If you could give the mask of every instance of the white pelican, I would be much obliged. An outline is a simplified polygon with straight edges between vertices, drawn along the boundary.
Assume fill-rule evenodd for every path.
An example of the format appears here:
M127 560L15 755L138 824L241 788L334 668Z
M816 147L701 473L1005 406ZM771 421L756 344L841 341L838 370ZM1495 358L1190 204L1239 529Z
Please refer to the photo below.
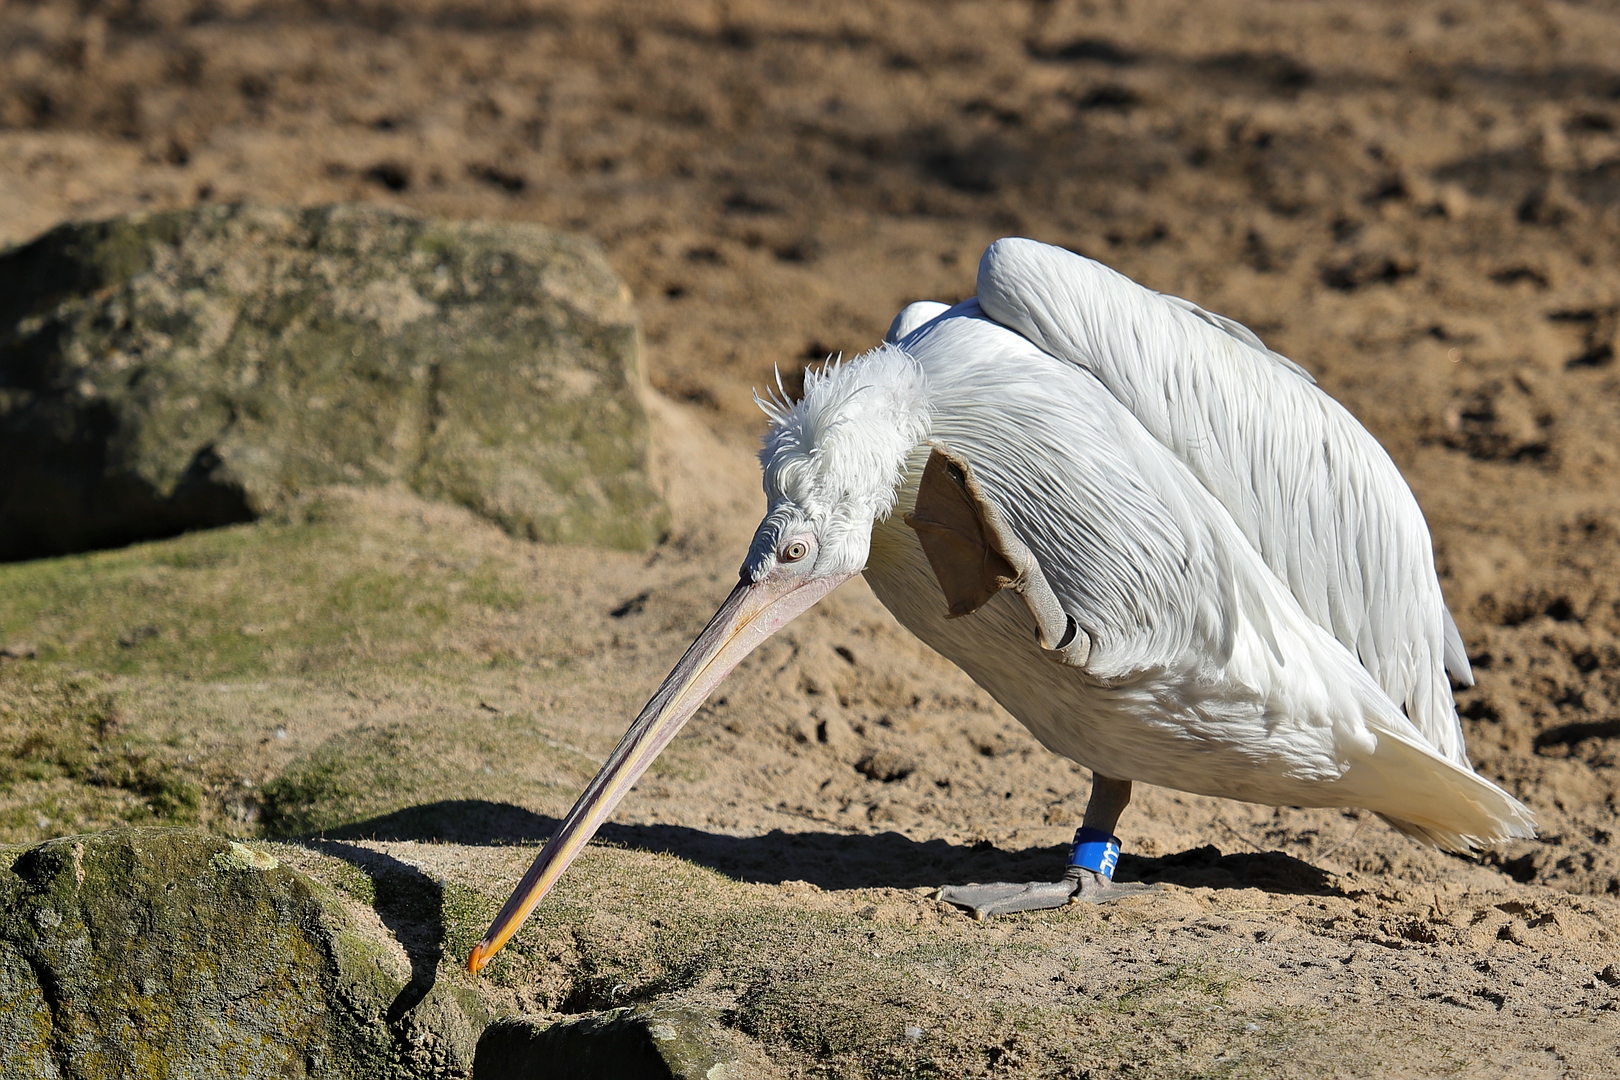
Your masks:
M1441 596L1424 517L1388 455L1307 373L1236 323L1144 288L1095 262L1030 240L997 241L980 260L976 298L957 305L914 304L899 315L883 346L807 377L803 400L764 403L772 423L761 456L769 506L741 569L741 580L652 698L524 878L468 961L475 973L499 949L690 715L752 648L858 572L900 622L977 681L1048 748L1091 769L1094 785L1067 873L1060 882L946 887L940 896L982 915L1112 898L1132 889L1111 880L1120 842L1113 832L1135 781L1269 805L1365 807L1420 841L1457 853L1534 831L1530 811L1469 766L1447 674L1471 681L1463 644Z

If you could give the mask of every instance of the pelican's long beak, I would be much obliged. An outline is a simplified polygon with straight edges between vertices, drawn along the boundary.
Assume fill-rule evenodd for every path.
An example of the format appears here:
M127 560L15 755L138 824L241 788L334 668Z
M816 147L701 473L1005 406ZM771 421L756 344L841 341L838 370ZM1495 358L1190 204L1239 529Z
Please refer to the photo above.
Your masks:
M853 574L845 573L786 582L740 582L657 690L514 891L468 959L468 970L477 974L512 935L658 755L712 691L751 651Z

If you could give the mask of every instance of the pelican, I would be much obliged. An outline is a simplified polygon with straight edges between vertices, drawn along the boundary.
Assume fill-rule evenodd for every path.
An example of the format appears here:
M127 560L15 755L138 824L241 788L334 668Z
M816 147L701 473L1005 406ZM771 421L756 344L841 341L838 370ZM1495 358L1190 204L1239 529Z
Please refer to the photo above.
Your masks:
M1142 888L1112 881L1120 846L1115 828L1137 782L1266 805L1366 808L1418 841L1458 854L1535 831L1529 810L1470 767L1450 683L1472 684L1464 645L1441 594L1425 519L1392 460L1371 435L1301 368L1237 323L1139 285L1091 259L1017 237L992 243L979 264L976 297L956 305L914 303L898 316L881 346L807 376L801 401L772 394L761 460L768 504L734 588L628 730L468 958L474 973L503 945L686 720L750 650L858 572L902 625L973 678L1051 750L1092 770L1094 783L1065 874L1054 882L945 886L938 895L981 916L1109 900Z

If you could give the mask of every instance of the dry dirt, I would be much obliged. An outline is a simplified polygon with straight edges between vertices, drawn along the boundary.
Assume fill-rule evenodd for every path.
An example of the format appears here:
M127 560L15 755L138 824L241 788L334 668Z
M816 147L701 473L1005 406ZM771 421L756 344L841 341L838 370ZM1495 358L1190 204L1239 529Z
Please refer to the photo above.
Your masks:
M1018 233L1067 246L1250 325L1349 406L1393 453L1429 517L1444 584L1480 683L1458 696L1475 764L1535 809L1544 835L1471 863L1430 853L1356 813L1274 810L1147 789L1122 821L1135 872L1171 886L1108 912L1019 917L985 931L939 912L920 890L943 881L1051 873L1084 802L1085 773L1042 750L965 678L910 639L856 582L765 647L698 717L604 835L625 847L671 852L744 883L696 878L687 902L793 908L1007 944L1006 963L961 964L943 978L950 994L1003 1009L960 1012L962 1044L937 1056L940 1071L1086 1075L1084 1067L1224 1075L1598 1076L1620 1072L1620 481L1620 9L1608 3L555 3L296 3L190 0L96 4L47 0L0 5L0 244L25 240L58 221L211 200L374 201L445 215L529 220L596 236L636 295L645 330L659 462L678 524L650 557L533 548L454 514L371 497L363 516L493 560L560 603L540 626L496 619L440 636L447 647L513 659L496 673L410 691L461 718L532 711L549 756L536 766L506 748L483 766L525 776L509 797L528 814L485 832L531 843L544 833L726 587L762 501L749 454L763 422L749 395L778 365L791 385L810 361L871 346L904 302L969 294L977 255L991 238ZM389 690L360 672L304 693L267 682L264 706L238 705L214 748L259 781L343 727L387 717ZM1242 981L1219 1000L1255 1026L1144 1029L1139 1002L1161 966ZM1066 1063L1019 1039L1016 1013L1110 1000L1127 1041ZM380 840L395 859L497 893L530 853L490 850L486 834L469 848ZM755 1032L794 1074L878 1069L861 1051L814 1053L767 1025ZM1266 1002L1302 1024L1281 1042L1262 1039ZM548 1011L567 1003L513 986L510 1004ZM550 692L556 655L582 680Z

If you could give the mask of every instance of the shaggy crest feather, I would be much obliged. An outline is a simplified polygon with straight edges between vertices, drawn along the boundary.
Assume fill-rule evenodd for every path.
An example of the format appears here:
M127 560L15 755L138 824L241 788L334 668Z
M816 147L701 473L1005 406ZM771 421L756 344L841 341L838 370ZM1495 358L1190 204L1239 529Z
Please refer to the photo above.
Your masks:
M806 374L804 396L790 404L781 385L756 400L772 421L760 455L770 510L750 554L749 565L761 573L774 539L796 518L815 523L822 538L823 556L856 569L864 564L872 523L891 512L910 450L927 437L929 422L927 383L920 366L905 350L887 343L848 362L830 362Z
M900 347L885 344L849 362L831 362L806 375L804 397L789 406L781 399L761 405L774 422L761 451L765 490L773 503L788 500L812 516L850 498L860 501L869 520L887 515L892 506L908 452L926 436L928 419L925 381L920 365Z

